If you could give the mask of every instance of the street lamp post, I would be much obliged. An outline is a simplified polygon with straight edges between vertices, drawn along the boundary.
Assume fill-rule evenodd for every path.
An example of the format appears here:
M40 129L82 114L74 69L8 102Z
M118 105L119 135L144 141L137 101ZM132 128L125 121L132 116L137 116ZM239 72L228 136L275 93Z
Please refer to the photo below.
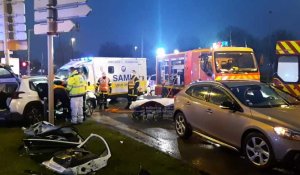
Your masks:
M34 30L32 29L28 29L28 42L27 57L27 63L28 61L27 70L27 75L30 76L31 72L31 64L30 60L31 54L30 56L31 52L30 53L31 46L30 48L31 42L31 32Z
M74 44L76 40L73 36L71 39L72 53L72 59L74 59Z

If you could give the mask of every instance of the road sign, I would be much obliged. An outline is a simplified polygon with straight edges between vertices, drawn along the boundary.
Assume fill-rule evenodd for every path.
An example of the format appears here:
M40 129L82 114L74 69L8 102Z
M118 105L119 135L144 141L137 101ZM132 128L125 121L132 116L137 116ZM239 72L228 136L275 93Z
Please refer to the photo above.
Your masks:
M10 1L5 2L8 3L6 4L11 3L24 2L26 0L12 0ZM4 1L0 1L0 5L2 5L2 2Z
M63 32L69 32L74 28L75 24L70 20L65 20L67 21L57 21L57 31L58 33ZM34 27L34 34L38 35L39 34L47 34L48 30L48 27L47 23L42 23L38 24L35 24Z
M27 50L28 47L27 42L28 41L24 41L10 40L8 42L8 49L12 51L23 50ZM3 51L4 46L3 41L0 41L0 51Z
M27 36L26 32L19 32L15 33L9 34L13 36L9 38L12 38L10 39L19 40L27 40ZM0 33L0 40L4 40L4 33Z
M26 21L25 16L15 16L12 18L12 22L10 23L19 24L24 24ZM3 26L3 17L0 16L0 27Z
M24 32L26 31L26 25L24 24L9 24L8 27L9 29L7 30L12 30L9 28L12 28L13 29L13 32ZM2 28L0 24L0 33L3 33L4 31L3 26ZM12 31L10 31L8 32L12 32Z
M84 4L83 5L73 6L66 8L61 9L57 9L58 16L58 20L68 19L73 18L82 17L86 17L91 10L91 9L88 5ZM48 15L47 11L35 11L34 18L35 16L35 22L42 22L47 20Z
M19 15L25 15L25 6L24 2L20 2L16 3L12 3L11 5L12 11L12 15L18 16ZM3 8L0 8L0 15L3 16Z
M56 8L59 8L72 5L77 5L86 3L87 0L57 0L57 3ZM47 9L47 7L48 1L46 0L34 0L34 10L43 10Z

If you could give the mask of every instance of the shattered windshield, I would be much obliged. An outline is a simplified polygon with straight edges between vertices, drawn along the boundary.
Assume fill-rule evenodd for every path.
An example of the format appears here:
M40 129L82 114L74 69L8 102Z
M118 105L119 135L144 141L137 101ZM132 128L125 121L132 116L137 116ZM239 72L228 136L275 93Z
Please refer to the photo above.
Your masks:
M255 61L255 57L253 53L251 52L216 52L215 55L216 69L218 73L221 72L227 73L244 72L256 72L258 71L256 62Z

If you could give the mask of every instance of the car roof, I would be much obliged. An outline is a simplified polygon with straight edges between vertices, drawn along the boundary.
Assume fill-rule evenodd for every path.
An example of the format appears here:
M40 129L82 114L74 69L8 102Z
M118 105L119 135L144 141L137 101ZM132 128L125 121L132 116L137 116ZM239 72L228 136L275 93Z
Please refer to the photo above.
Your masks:
M223 80L221 81L199 81L191 83L191 85L204 84L219 85L223 85L230 88L233 87L241 86L252 85L256 85L263 84L262 82L251 80Z
M237 80L239 81L235 80L236 81L231 80L233 81L221 81L222 84L230 88L233 87L243 86L252 85L258 85L263 84L262 82L250 80Z

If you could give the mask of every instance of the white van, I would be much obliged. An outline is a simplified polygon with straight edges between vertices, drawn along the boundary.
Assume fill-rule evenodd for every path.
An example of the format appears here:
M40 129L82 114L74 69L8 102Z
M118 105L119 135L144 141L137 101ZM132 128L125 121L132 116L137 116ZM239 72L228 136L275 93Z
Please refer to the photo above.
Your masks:
M135 70L140 81L140 85L139 90L141 92L146 92L147 80L147 75L146 58L129 58L107 57L86 57L82 58L73 60L63 66L57 71L56 76L59 78L66 79L69 74L69 68L74 67L78 69L83 73L87 80L89 85L89 90L94 91L98 80L102 76L102 72L105 72L110 79L112 83L112 91L110 95L111 96L127 95L128 89L128 80L130 79L132 70Z

